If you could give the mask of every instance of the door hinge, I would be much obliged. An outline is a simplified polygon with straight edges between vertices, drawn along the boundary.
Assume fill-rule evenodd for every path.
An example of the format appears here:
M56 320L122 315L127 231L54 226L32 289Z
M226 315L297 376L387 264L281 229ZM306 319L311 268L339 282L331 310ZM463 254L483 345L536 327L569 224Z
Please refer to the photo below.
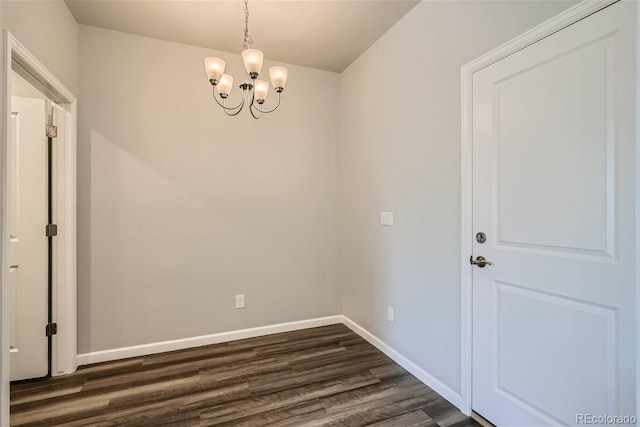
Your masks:
M50 323L46 325L46 337L49 337L57 334L57 323Z
M46 137L51 138L56 138L57 136L57 126L51 125L46 125Z
M46 237L52 237L57 236L58 233L56 224L49 224L47 225L46 226Z

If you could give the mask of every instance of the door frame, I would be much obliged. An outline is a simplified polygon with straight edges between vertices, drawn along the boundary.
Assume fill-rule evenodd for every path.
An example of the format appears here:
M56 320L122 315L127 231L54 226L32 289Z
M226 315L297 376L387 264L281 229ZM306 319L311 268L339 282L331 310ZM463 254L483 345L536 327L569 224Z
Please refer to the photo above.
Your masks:
M33 78L33 83L49 97L62 105L64 112L58 125L61 129L52 154L55 166L53 190L57 202L53 210L54 220L58 225L59 233L53 242L53 277L52 318L58 325L58 333L52 337L51 376L73 373L77 368L76 277L76 137L77 103L76 97L51 73L9 32L3 30L2 101L0 107L0 177L0 235L2 239L0 249L0 316L1 320L0 349L0 388L0 425L9 425L9 320L8 299L5 292L8 275L9 265L7 232L9 221L7 182L7 148L10 135L9 124L11 109L11 98L12 62L16 63Z
M461 224L461 380L460 409L469 416L472 411L472 311L473 306L472 293L472 269L468 261L473 252L473 190L472 173L473 169L472 116L473 75L484 68L531 45L615 3L620 0L585 0L514 39L470 62L461 67ZM640 319L640 162L640 33L640 4L637 8L636 81L636 232L636 311L637 315L636 330L636 407L640 409Z

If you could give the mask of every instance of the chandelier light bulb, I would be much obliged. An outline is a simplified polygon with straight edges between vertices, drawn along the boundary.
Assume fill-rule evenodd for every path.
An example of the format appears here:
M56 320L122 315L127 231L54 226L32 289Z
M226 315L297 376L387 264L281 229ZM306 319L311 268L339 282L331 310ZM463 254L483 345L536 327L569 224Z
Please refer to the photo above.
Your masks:
M242 52L243 61L248 74L249 74L252 79L256 79L261 71L263 60L263 54L260 50L254 49L247 49Z
M270 78L274 88L278 93L282 92L286 84L288 72L287 68L280 66L274 66L269 69Z
M212 84L216 85L220 80L224 72L225 67L225 63L222 59L215 57L209 57L205 59L205 66L208 78Z
M218 92L223 99L228 97L232 88L233 82L233 78L231 75L227 74L223 74L217 86Z
M266 99L268 94L269 86L268 82L263 80L256 80L255 83L255 98L258 103L259 104L263 104Z

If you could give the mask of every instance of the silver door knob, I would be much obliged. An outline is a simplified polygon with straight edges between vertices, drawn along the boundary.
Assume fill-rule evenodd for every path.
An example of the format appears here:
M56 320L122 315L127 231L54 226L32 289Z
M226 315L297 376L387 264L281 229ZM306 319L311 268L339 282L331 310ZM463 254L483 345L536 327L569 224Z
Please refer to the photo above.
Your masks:
M470 258L470 263L471 265L475 265L481 268L483 268L487 265L492 265L492 263L486 260L483 256L478 256L474 261L472 255Z

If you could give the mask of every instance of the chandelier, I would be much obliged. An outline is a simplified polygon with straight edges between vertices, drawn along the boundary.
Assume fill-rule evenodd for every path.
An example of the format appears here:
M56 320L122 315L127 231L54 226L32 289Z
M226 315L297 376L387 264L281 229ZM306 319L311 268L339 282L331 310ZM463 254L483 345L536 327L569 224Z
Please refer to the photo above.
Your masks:
M275 107L263 110L269 90L269 85L267 81L258 79L261 71L263 60L263 53L259 50L251 48L252 40L248 30L249 11L248 6L248 0L244 0L245 8L244 34L242 58L249 78L243 81L239 86L242 91L242 98L238 104L230 107L226 103L233 86L233 76L224 73L225 63L222 59L215 57L209 57L205 59L205 66L208 78L213 88L213 96L216 102L228 116L236 116L246 104L254 119L259 119L263 113L270 113L276 110L280 104L280 95L283 91L287 80L288 69L279 65L269 68L270 79L278 98Z

